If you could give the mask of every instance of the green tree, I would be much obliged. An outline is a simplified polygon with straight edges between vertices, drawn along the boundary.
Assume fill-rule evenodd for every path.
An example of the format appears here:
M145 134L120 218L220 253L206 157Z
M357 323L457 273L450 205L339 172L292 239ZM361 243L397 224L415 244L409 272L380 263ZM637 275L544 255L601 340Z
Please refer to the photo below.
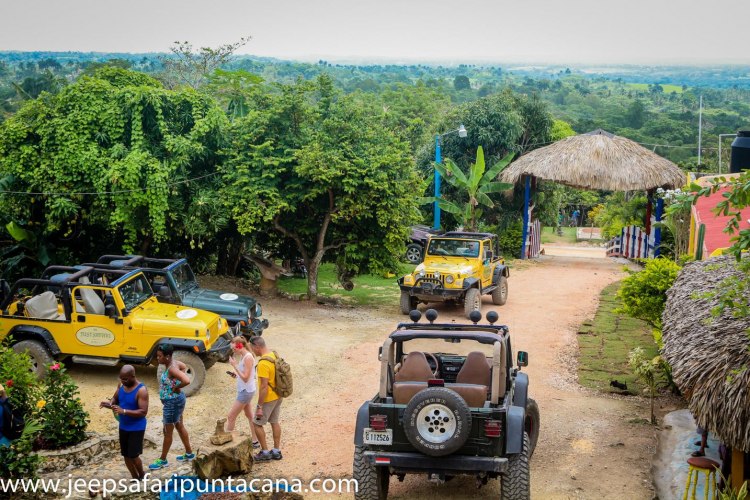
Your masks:
M299 82L293 85L276 85L273 92L262 96L262 104L235 123L230 157L224 174L227 184L224 196L232 208L232 215L243 234L272 231L292 243L304 260L308 270L308 295L317 296L317 278L320 265L332 249L355 270L393 269L402 250L409 226L417 217L414 194L422 191L423 186L412 165L408 146L355 99L341 96L333 89L331 78L323 75L314 82Z
M456 91L467 90L471 88L470 80L467 76L463 75L457 75L454 79L453 85Z
M489 195L514 188L512 184L502 183L494 180L513 159L514 153L509 154L490 168L486 169L483 150L481 146L477 150L476 160L469 168L468 175L464 173L458 165L450 159L446 159L444 164L435 164L435 167L446 180L450 184L455 187L460 194L466 201L460 204L441 198L430 197L422 199L424 203L433 203L437 201L442 209L457 216L467 231L476 231L478 220L482 214L481 206L492 209L495 205Z

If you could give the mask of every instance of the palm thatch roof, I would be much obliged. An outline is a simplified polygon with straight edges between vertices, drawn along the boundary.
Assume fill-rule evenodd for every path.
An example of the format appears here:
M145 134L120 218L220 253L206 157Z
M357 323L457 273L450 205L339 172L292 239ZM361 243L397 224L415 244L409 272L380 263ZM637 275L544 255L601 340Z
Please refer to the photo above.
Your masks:
M746 452L750 451L750 317L737 318L727 309L718 317L712 317L711 311L718 303L718 298L712 295L727 278L744 276L733 257L721 257L687 264L681 271L673 286L667 293L667 300L663 318L663 334L664 346L662 354L672 367L673 380L689 401L689 406L698 424L719 436L722 442Z
M577 188L616 191L648 190L660 187L667 188L675 188L685 184L686 176L675 164L629 139L611 134L600 129L595 131L566 138L544 147L526 153L504 170L500 178L504 182L516 183L525 175L532 175L538 178L556 182Z

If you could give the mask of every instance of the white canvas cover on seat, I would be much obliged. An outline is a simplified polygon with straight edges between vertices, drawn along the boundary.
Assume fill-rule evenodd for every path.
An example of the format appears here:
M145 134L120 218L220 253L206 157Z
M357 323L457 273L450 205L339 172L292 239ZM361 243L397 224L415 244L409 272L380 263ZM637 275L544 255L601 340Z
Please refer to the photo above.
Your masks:
M41 294L35 296L27 300L25 304L25 309L29 317L45 319L60 320L64 320L65 319L64 315L58 313L58 306L57 299L54 293L50 291L46 291Z

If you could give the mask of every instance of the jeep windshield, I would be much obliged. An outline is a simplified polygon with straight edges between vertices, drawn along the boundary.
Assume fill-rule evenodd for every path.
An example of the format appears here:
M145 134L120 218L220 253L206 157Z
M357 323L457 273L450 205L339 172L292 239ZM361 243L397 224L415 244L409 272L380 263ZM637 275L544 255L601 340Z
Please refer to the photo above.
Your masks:
M179 292L182 296L194 288L199 287L192 270L187 262L183 262L183 263L171 269L170 271L174 279Z
M474 258L479 256L479 242L470 240L445 239L433 238L430 242L428 247L427 254L432 256L455 257L472 257Z
M144 302L153 295L153 291L144 275L140 274L127 282L119 286L118 289L127 310L132 310Z

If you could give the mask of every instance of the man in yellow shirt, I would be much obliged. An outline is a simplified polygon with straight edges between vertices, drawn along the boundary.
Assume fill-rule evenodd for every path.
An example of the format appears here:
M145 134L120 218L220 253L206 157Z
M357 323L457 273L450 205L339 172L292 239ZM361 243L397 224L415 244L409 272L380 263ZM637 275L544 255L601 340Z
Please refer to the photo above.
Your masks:
M280 449L281 428L279 422L280 407L283 400L274 390L276 377L275 361L276 357L275 353L270 350L262 337L257 336L250 339L253 353L257 357L258 401L254 421L257 437L261 445L261 451L253 457L258 461L275 460L283 459ZM267 423L271 424L274 447L269 452L265 432L263 426Z

